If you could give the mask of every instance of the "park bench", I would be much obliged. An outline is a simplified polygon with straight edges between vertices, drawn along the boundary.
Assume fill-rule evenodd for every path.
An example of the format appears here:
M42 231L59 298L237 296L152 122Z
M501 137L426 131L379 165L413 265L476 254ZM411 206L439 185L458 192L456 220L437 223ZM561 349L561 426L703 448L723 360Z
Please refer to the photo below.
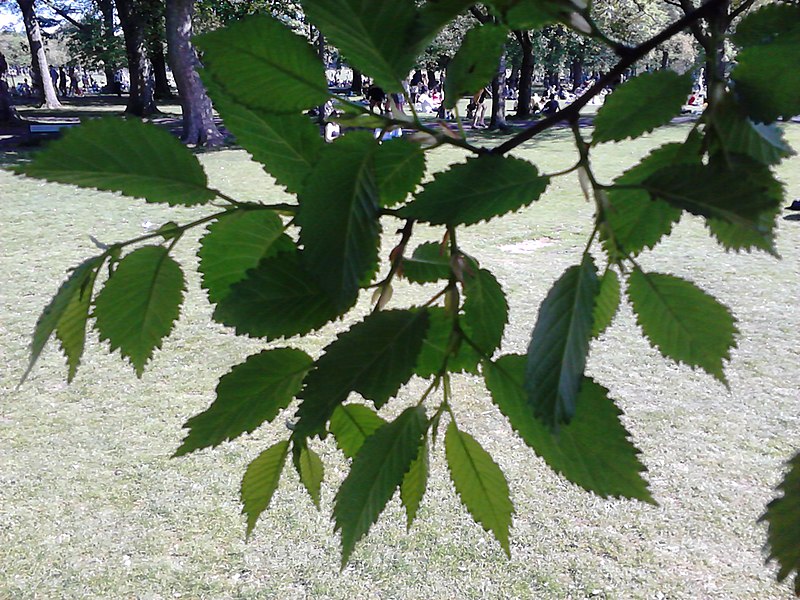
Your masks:
M50 137L57 137L61 134L61 130L79 125L78 123L55 123L53 124L33 124L29 125L29 134L31 138Z

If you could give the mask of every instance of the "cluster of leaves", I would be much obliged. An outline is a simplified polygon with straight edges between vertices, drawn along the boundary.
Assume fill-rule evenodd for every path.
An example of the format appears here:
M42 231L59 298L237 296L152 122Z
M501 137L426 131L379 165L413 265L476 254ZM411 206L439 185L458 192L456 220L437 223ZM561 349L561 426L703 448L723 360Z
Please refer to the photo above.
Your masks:
M666 71L643 75L619 86L599 111L590 140L573 121L578 161L557 175L542 174L534 164L506 153L527 138L524 133L493 149L477 148L452 131L395 116L374 116L343 98L345 124L376 123L384 131L401 125L418 133L381 144L371 132L351 131L328 146L302 111L329 99L322 65L306 41L269 16L256 17L201 36L197 41L205 56L204 80L224 121L242 145L298 202L287 204L244 203L211 188L197 159L169 134L136 121L96 120L70 132L20 170L24 175L187 207L215 202L221 210L183 225L168 222L159 231L108 247L73 270L35 326L31 368L53 332L62 344L72 379L79 364L90 315L101 338L128 358L139 375L178 317L185 285L181 267L169 254L186 230L208 224L199 253L202 284L215 307L213 318L242 334L271 341L302 336L346 314L366 289L375 290L376 310L333 340L316 360L291 345L265 350L248 358L220 379L213 405L187 422L188 433L176 456L220 444L270 422L298 399L290 436L265 450L247 468L241 489L248 534L269 504L289 455L313 502L319 505L324 468L313 441L331 433L352 467L336 494L332 518L341 534L343 564L398 489L411 526L425 491L431 451L443 426L445 456L456 491L475 520L494 535L507 554L513 508L505 475L477 440L458 426L458 403L451 393L450 378L461 372L480 374L500 411L527 445L566 479L601 496L653 501L635 448L607 389L584 373L592 342L612 323L624 291L646 339L666 357L704 370L725 385L724 366L738 334L734 317L724 305L686 279L641 268L637 254L656 245L686 212L704 219L710 233L727 249L775 251L773 229L784 191L771 168L791 153L773 120L800 112L796 79L764 76L789 65L800 49L800 8L782 4L760 9L742 23L734 39L741 50L731 86L715 81L710 106L684 142L663 145L609 184L596 180L590 158L597 146L640 136L677 116L691 88L691 79ZM508 318L508 305L501 284L458 244L457 230L527 207L542 195L553 177L576 171L586 195L596 203L595 228L581 257L560 276L542 302L526 355L497 355ZM359 68L388 90L397 90L425 43L472 2L397 0L378 9L356 0L305 0L307 17ZM451 99L483 85L492 76L508 29L562 21L595 36L586 11L562 1L494 0L497 22L471 30L449 68L446 84ZM784 577L797 566L797 475L784 484L785 497L769 508L770 542ZM421 185L427 148L450 143L476 153ZM421 398L388 423L378 413L414 375L431 381ZM429 301L417 307L386 309L393 286L403 281L432 288ZM379 244L385 221L402 226L385 275L380 277ZM417 222L442 228L442 241L409 248ZM105 265L109 274L98 294L93 289Z

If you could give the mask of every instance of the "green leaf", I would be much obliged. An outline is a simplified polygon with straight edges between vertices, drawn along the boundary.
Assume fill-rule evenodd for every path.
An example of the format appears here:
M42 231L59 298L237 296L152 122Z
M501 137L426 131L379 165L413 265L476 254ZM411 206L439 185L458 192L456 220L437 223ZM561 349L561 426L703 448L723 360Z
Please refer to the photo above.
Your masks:
M336 495L333 515L336 531L341 530L342 546L342 566L346 564L357 542L367 533L397 489L417 456L427 428L427 422L423 407L409 407L393 421L383 426L367 439L353 461L350 471Z
M422 284L448 279L450 275L450 257L449 248L437 242L427 242L418 246L413 252L411 258L404 258L402 262L402 275L411 282Z
M198 269L202 276L202 285L208 292L209 302L217 303L227 296L232 285L244 279L248 270L257 267L261 260L294 249L294 244L291 239L283 233L284 226L281 220L274 212L266 210L235 211L222 216L212 223L201 240L198 255L200 262Z
M727 385L723 370L722 361L730 358L730 349L736 345L735 336L738 332L734 318L726 307L688 281L671 275L656 273L647 273L635 268L629 276L627 291L639 324L648 340L664 356L689 365L701 368Z
M395 138L382 143L375 153L375 174L380 196L380 206L392 206L404 201L420 182L425 172L425 154L420 145L404 138Z
M263 109L249 107L234 100L220 90L214 92L215 83L208 88L214 102L214 107L220 114L227 129L236 137L236 141L252 155L253 159L262 164L265 171L271 175L291 193L297 193L301 191L306 180L318 159L324 146L324 142L318 127L306 115L275 115Z
M247 468L241 484L241 498L243 505L242 513L247 516L247 526L246 535L249 537L261 513L267 509L278 486L279 481L289 450L289 441L285 440L275 444L260 454Z
M629 440L630 435L620 421L621 412L609 398L607 390L589 378L583 377L574 417L554 434L531 413L523 385L526 357L519 355L506 355L494 362L484 361L483 368L486 384L495 403L526 444L554 470L575 484L604 498L613 496L637 499L655 504L642 475L645 469L638 458L639 452Z
M775 236L776 218L781 209L777 208L772 211L766 211L760 215L754 228L746 227L716 219L710 219L705 222L709 231L726 250L745 250L760 249L778 257L777 249L775 245Z
M473 94L491 81L497 72L499 62L508 34L507 28L503 26L487 24L474 27L468 31L460 47L453 58L448 64L445 85L445 106L452 109L465 94Z
M254 16L233 23L224 28L196 37L193 41L203 53L204 66L224 92L240 103L252 108L274 113L291 113L323 104L329 97L324 67L312 48L304 39L270 16Z
M340 404L334 411L331 417L329 428L336 440L337 445L347 458L354 458L367 438L387 422L368 407L360 404Z
M112 117L85 121L81 126L67 131L62 138L51 143L42 151L36 154L31 162L19 168L17 173L49 181L108 191L119 192L126 196L144 198L149 202L163 202L172 205L201 205L216 197L216 192L208 189L206 176L197 158L171 134L159 128L134 119L130 120Z
M399 211L402 217L415 219L437 225L469 225L501 215L528 205L539 198L549 183L549 179L540 175L536 167L527 161L513 157L486 154L470 159L436 175L433 181L425 185L414 201Z
M662 70L643 74L629 80L620 86L607 98L595 117L592 143L596 144L609 141L619 141L629 137L634 138L670 122L673 117L679 114L682 106L691 91L692 81L690 74L680 75L670 70Z
M593 319L592 338L595 338L602 334L611 324L617 312L620 301L620 284L618 276L615 271L608 268L600 279L598 291L595 301L593 313Z
M403 479L400 489L400 495L402 503L405 508L407 516L407 530L410 530L412 524L417 514L422 499L426 490L429 470L429 458L428 453L427 440L423 438L417 457L411 464Z
M286 408L301 388L303 379L314 362L304 351L290 348L278 348L251 355L245 362L235 366L219 380L216 390L216 399L207 410L190 418L183 426L191 430L173 456L180 456L198 449L216 446L226 440L232 440L244 433L250 433L265 422L271 422L282 409Z
M789 470L777 488L783 492L782 496L774 499L768 504L766 512L759 520L768 522L767 548L769 552L768 560L777 560L779 567L777 577L778 581L784 581L794 570L794 589L796 594L800 596L800 452L789 461Z
M234 326L237 334L274 339L283 336L303 335L322 326L335 318L339 313L317 283L313 275L307 271L297 251L283 253L262 260L257 267L248 271L244 279L232 285L228 294L220 300L213 315L214 320L228 326Z
M513 30L523 30L538 29L547 24L557 22L576 10L576 5L566 0L492 0L490 4L503 21Z
M415 374L420 377L425 378L438 374L444 363L444 357L450 353L446 371L456 373L464 371L471 373L476 373L480 357L476 351L466 343L461 342L454 332L454 319L443 307L433 307L428 309L430 317L430 324L420 351L415 369Z
M465 335L489 357L500 346L505 328L508 321L508 304L504 293L500 285L492 273L485 269L480 269L476 271L465 271L464 276L464 292L463 315L459 322Z
M581 266L571 266L553 286L541 305L528 349L524 386L533 413L552 429L560 424L569 422L574 415L592 335L594 306L599 287L596 268L590 255L585 253Z
M182 271L177 262L168 255L167 249L160 246L145 246L134 251L123 258L96 298L94 315L96 319L95 326L100 335L100 339L109 341L112 352L119 348L123 357L129 358L139 378L143 373L145 364L149 361L155 348L160 348L162 339L168 335L178 317L185 289L185 283Z
M607 196L610 205L603 213L613 233L613 244L625 254L637 255L645 248L653 248L661 238L670 233L674 224L680 219L681 209L673 206L662 200L651 198L647 191L643 189L620 187L609 190ZM615 185L624 186L636 186L642 183L651 175L664 167L679 164L691 164L700 162L699 148L695 149L688 144L672 143L659 147L653 151L637 165L627 171L615 180Z
M745 155L764 165L776 165L783 159L795 154L785 141L781 131L776 125L767 125L751 121L736 103L732 96L727 95L715 107L714 111L708 115L709 123L708 134L710 138L710 152L725 155L734 154Z
M662 199L677 207L682 208L694 214L731 223L739 227L771 238L771 227L764 227L764 216L773 214L780 206L783 196L783 187L774 177L768 168L746 157L732 155L723 160L717 160L705 165L680 165L663 168L648 177L643 184L654 197ZM736 180L736 185L731 185L732 180Z
M85 337L85 326L95 277L104 259L101 255L86 260L75 268L40 315L36 323L31 344L31 354L29 364L20 383L25 381L39 357L51 335L55 331L60 340L68 361L69 369L68 381L71 381L79 364Z
M316 508L320 510L321 494L321 485L324 478L324 465L318 454L309 448L307 444L303 443L295 454L295 465L302 483L308 492Z
M302 255L308 269L339 310L352 305L358 293L362 280L377 264L380 228L378 213L378 192L374 170L373 157L378 144L368 132L355 132L342 137L326 147L307 185L300 196L300 209L295 220L301 226L300 241L304 248Z
M748 113L755 121L770 123L781 117L789 118L800 113L800 79L789 75L800 61L800 7L785 5L765 7L751 14L739 25L735 41L744 47L736 57L737 64L730 75L735 84L734 91Z
M376 84L388 92L403 92L401 83L414 65L417 52L407 44L411 39L416 19L416 8L413 0L395 0L378 4L367 0L305 0L302 5L309 19L322 31L329 43L337 47L353 66L373 77Z
M445 452L451 478L462 502L477 523L493 534L510 558L510 550L508 536L514 509L511 502L508 484L502 471L491 457L473 437L457 428L455 423L451 420L445 435Z
M316 367L306 378L306 384L300 395L303 399L297 414L299 418L295 431L298 436L311 436L323 428L335 409L345 401L351 392L357 392L367 399L372 400L377 409L384 405L412 375L423 340L428 327L428 313L425 309L384 311L373 313L338 336L336 340L326 347L325 353L317 360Z

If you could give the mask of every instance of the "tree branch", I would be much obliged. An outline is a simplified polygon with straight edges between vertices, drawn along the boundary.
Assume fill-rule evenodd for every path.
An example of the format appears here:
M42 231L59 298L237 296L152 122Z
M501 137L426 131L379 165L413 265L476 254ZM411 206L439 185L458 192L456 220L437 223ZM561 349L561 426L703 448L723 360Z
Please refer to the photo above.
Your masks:
M616 80L632 65L655 48L698 20L711 14L727 0L711 0L680 19L650 39L633 48L608 72L580 97L567 107L540 121L490 151L494 154L504 154L559 122L574 120L578 118L581 109L607 86Z
M688 25L690 29L698 42L708 54L711 50L711 42L710 38L702 29L698 21L694 21ZM680 5L685 15L691 14L696 9L692 0L679 0Z
M745 0L731 11L728 16L727 21L728 26L737 18L751 7L755 2L755 0Z

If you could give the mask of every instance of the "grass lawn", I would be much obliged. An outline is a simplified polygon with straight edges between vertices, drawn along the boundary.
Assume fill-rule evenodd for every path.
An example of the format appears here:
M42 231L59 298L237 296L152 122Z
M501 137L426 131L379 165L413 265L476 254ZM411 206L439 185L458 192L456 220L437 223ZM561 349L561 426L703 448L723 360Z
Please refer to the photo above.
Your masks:
M340 573L338 541L328 517L335 487L323 487L323 512L318 514L289 468L271 506L246 544L237 488L245 467L266 446L287 435L283 417L234 443L179 459L168 458L183 438L182 423L212 402L216 379L263 344L236 336L209 320L211 311L194 271L197 234L181 241L175 253L187 270L189 290L180 322L141 380L97 342L94 332L76 380L67 387L65 361L52 343L27 383L15 389L27 362L27 347L36 318L71 266L95 252L88 235L110 242L142 234L142 222L185 221L208 209L176 209L14 177L0 170L0 272L3 284L0 304L0 598L448 598L791 598L789 585L777 586L761 552L766 530L756 522L781 475L782 465L800 444L799 372L800 223L780 219L778 245L783 261L761 254L727 254L710 239L698 219L685 216L671 238L640 258L645 268L672 272L695 281L735 310L742 334L727 371L730 391L702 373L664 361L639 335L630 308L624 306L613 327L593 346L589 370L617 398L643 458L658 506L597 499L556 476L512 434L478 379L462 376L453 383L460 426L478 438L507 472L516 509L510 561L461 507L448 479L441 444L433 454L430 486L414 528L408 534L397 497ZM524 352L540 303L556 276L578 260L591 226L592 207L584 201L574 176L557 179L540 202L516 215L465 229L459 242L497 275L509 297L512 311L503 351ZM244 200L273 200L280 192L242 150L227 150L200 155L214 185ZM672 126L637 141L598 149L595 163L601 176L610 179L656 145L684 138L689 126ZM565 129L545 134L518 151L548 172L571 164L575 156ZM342 480L345 463L330 439L315 446L326 460L328 484ZM791 198L800 196L800 159L795 158L778 169ZM463 158L456 150L439 150L428 161L433 171ZM300 343L305 350L317 354L342 324ZM419 286L395 291L395 307L420 297ZM800 149L800 127L790 124L785 131L792 146ZM417 398L425 383L413 380L400 399ZM394 401L385 410L395 414L401 402ZM419 229L420 242L435 234ZM368 311L366 296L358 311Z

